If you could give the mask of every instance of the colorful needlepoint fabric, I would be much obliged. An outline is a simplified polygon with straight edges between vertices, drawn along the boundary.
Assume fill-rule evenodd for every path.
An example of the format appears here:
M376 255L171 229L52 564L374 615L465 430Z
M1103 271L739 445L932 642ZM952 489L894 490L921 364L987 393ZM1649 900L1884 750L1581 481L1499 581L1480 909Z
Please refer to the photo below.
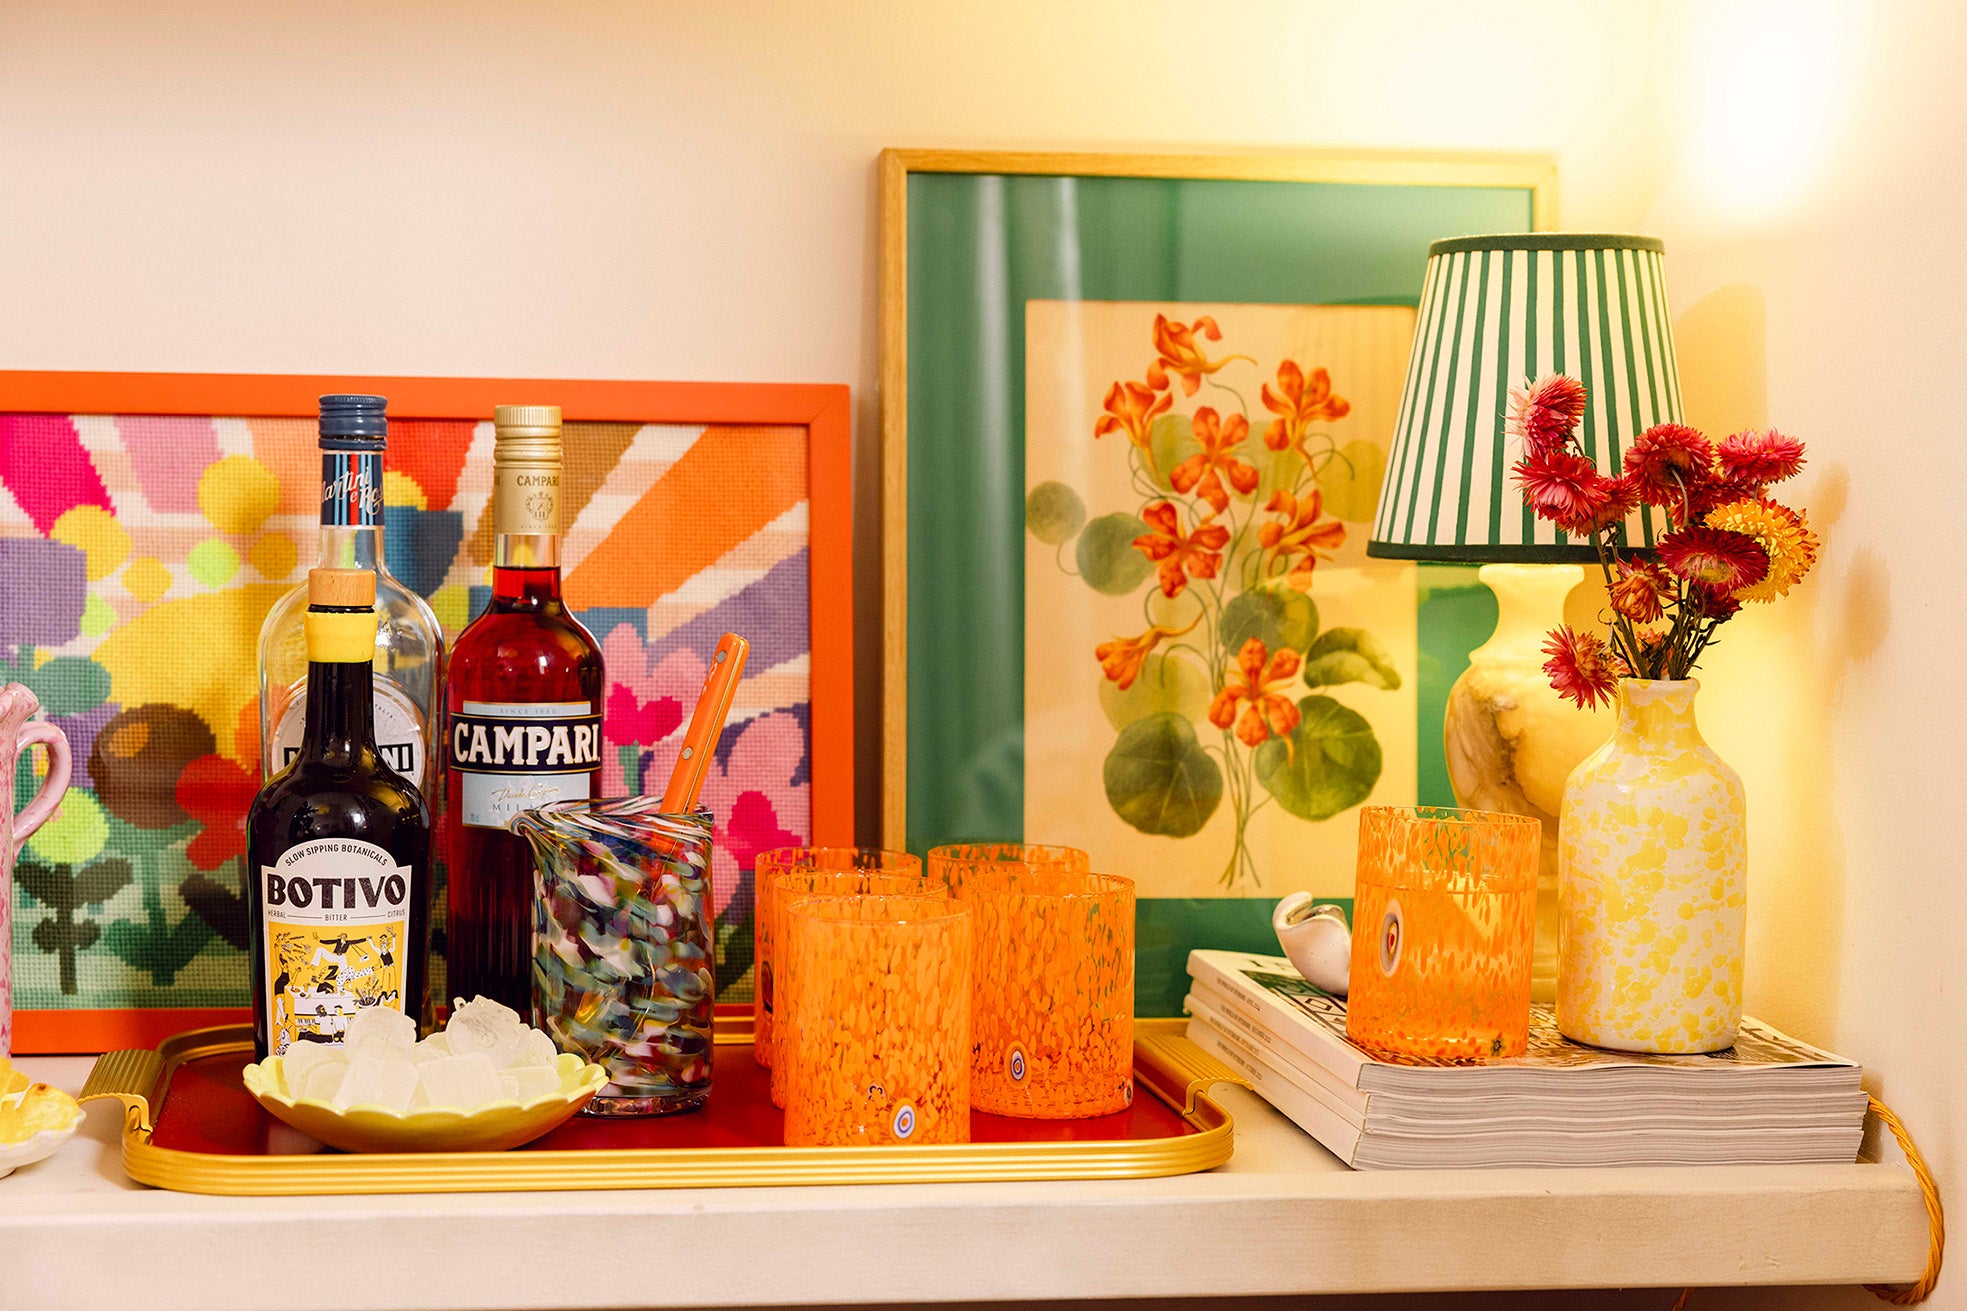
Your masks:
M314 561L319 467L312 419L0 413L0 680L27 683L74 745L74 785L58 816L31 838L18 859L14 892L14 1000L18 1009L215 1006L246 1003L243 899L244 813L257 787L256 639L265 613ZM568 424L565 565L569 603L602 641L608 668L604 786L612 794L663 786L718 635L738 630L754 651L703 794L718 816L716 886L721 985L731 1001L749 997L752 858L759 849L811 840L806 435L804 429ZM491 425L466 419L392 422L385 488L385 550L391 571L429 600L451 638L484 603L490 556ZM12 780L19 806L36 786L30 758Z

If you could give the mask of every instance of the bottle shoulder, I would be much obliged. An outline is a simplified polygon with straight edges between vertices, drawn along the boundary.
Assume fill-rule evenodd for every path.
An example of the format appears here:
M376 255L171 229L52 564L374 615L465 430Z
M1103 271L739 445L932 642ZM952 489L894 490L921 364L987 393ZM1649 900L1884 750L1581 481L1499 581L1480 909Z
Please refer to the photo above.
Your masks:
M262 820L291 817L303 812L313 812L316 826L332 827L336 817L360 811L367 820L387 818L399 823L415 823L427 828L430 821L429 807L418 788L378 759L372 767L300 759L271 779L255 797L248 815L249 827ZM325 830L315 836L335 836Z

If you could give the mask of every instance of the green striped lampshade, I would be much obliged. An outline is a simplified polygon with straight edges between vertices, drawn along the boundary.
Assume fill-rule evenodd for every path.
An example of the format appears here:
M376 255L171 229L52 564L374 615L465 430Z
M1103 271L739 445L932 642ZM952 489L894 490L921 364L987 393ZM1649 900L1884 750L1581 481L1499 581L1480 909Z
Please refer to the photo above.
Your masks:
M1663 245L1648 237L1544 233L1449 239L1431 244L1408 369L1368 555L1442 561L1499 562L1591 561L1597 557L1589 539L1568 536L1532 513L1510 471L1523 454L1505 429L1509 390L1546 373L1566 373L1583 381L1589 397L1581 428L1582 445L1604 472L1616 475L1631 439L1656 423L1683 419L1663 273ZM1625 544L1649 548L1666 528L1658 509L1644 505L1624 526Z

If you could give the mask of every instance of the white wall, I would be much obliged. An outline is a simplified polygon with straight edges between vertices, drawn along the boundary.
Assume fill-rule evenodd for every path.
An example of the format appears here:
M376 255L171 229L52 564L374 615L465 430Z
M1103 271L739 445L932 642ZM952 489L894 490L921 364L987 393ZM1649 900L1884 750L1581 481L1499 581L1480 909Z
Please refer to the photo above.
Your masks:
M874 522L874 154L886 145L1028 148L1367 146L1548 151L1559 157L1565 226L1660 231L1687 335L1725 342L1706 371L1689 358L1689 402L1724 423L1761 414L1813 442L1812 511L1829 526L1828 562L1811 595L1718 658L1709 695L1717 742L1744 767L1758 808L1753 999L1774 1018L1867 1059L1952 1179L1961 1101L1947 1079L1962 1011L1945 966L1962 925L1959 857L1942 836L1962 797L1946 748L1961 737L1952 599L1962 517L1944 499L1961 464L1942 390L1959 371L1965 296L1945 262L1960 221L1960 82L1944 80L1941 4L1892 4L1846 60L1810 70L1845 98L1806 124L1800 163L1745 202L1715 207L1709 133L1683 117L1730 69L1700 54L1714 20L1708 10L1584 3L1217 3L609 4L441 0L404 4L121 6L15 0L0 9L0 367L839 381L855 385L858 508ZM874 754L875 537L862 532L863 757ZM1790 4L1720 34L1743 56L1820 11ZM1739 153L1792 128L1747 116L1721 144ZM1769 679L1735 655L1759 649L1785 674ZM1741 331L1760 295L1767 335Z
M1642 224L1666 240L1691 421L1719 431L1770 423L1810 443L1811 466L1797 486L1827 545L1817 575L1786 602L1732 625L1712 662L1703 699L1712 741L1744 771L1751 798L1750 1010L1864 1061L1872 1088L1907 1121L1941 1180L1943 1199L1958 1203L1967 1101L1957 1069L1967 1030L1959 963L1967 913L1967 860L1953 830L1967 804L1959 758L1967 727L1957 669L1963 625L1957 608L1967 544L1959 382L1967 373L1967 268L1953 254L1967 225L1967 85L1961 77L1967 18L1958 4L1786 2L1675 7L1665 13L1658 40L1662 186ZM1955 1271L1929 1306L1967 1307L1967 1276ZM1847 1292L1823 1305L1868 1306L1870 1298ZM1798 1305L1772 1293L1766 1306Z

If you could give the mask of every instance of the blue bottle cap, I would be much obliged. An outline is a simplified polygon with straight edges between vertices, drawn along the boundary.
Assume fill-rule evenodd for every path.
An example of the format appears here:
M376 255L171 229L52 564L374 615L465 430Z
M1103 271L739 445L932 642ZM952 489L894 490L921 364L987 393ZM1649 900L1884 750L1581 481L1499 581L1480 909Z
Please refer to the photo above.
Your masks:
M381 451L385 448L387 435L386 398L378 395L332 394L319 397L319 446L324 450Z

